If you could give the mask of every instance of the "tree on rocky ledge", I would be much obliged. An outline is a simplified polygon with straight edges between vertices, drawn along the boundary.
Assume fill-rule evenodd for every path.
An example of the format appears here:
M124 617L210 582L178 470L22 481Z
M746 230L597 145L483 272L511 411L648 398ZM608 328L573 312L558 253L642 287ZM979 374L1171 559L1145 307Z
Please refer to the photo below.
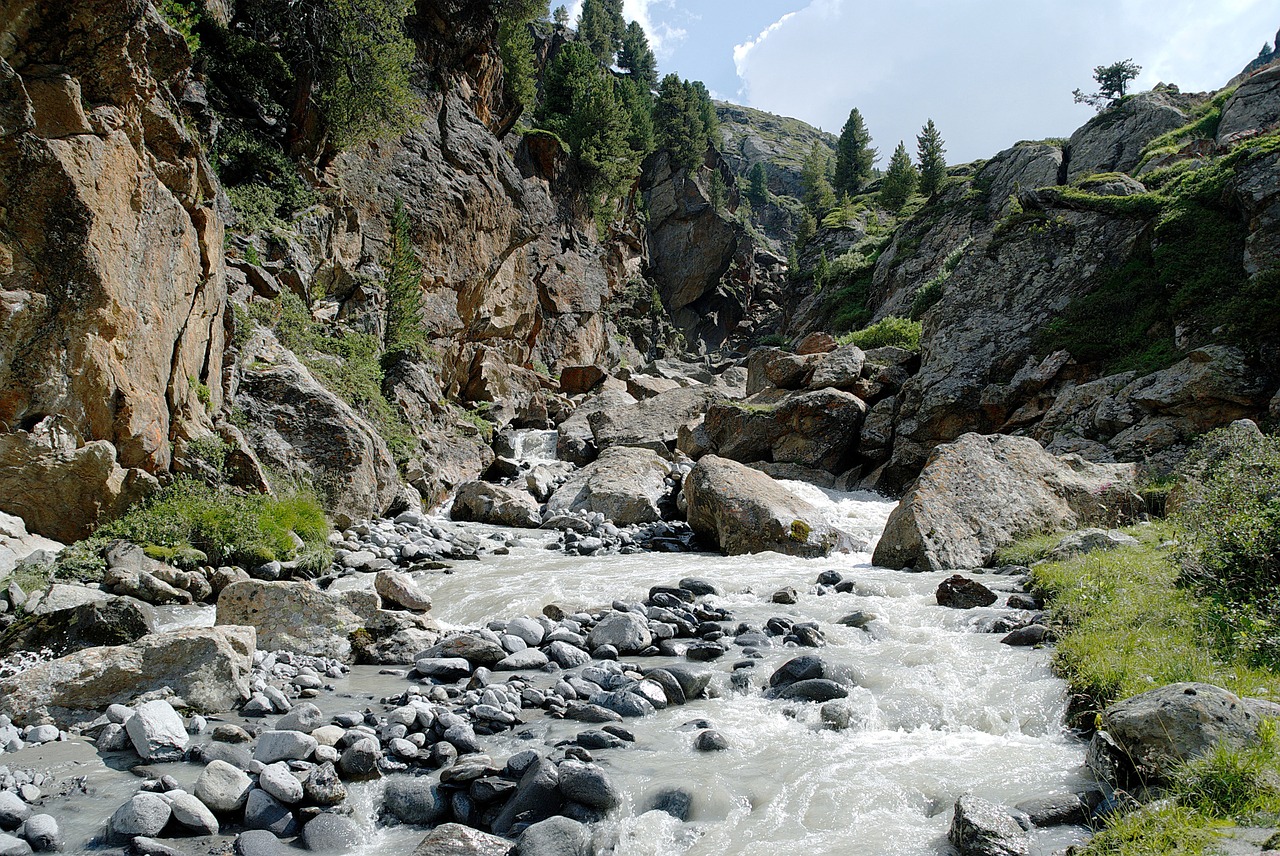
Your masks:
M537 98L534 44L529 24L548 15L548 0L503 0L499 10L499 50L503 65L504 94L509 101L517 103L524 109L533 105Z
M1119 103L1126 96L1128 84L1140 74L1142 67L1138 65L1131 58L1108 65L1095 67L1093 77L1100 87L1096 93L1084 93L1080 88L1073 91L1075 103L1088 103L1100 112Z
M920 179L919 173L911 161L903 142L900 142L891 159L880 189L880 203L886 208L894 212L900 211L917 187Z
M854 196L870 178L877 153L871 145L871 139L860 111L854 107L842 130L837 146L837 156L834 180L834 190L836 194Z
M946 175L946 166L944 142L932 119L929 119L917 139L917 154L920 172L919 192L926 196L931 196L937 191Z

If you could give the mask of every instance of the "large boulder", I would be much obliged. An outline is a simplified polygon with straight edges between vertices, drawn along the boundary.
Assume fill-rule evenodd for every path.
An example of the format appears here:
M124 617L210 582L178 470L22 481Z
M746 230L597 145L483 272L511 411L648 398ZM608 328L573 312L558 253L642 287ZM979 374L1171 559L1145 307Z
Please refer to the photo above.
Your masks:
M189 741L189 737L182 718L168 701L157 699L138 706L131 717L125 723L125 729L137 753L144 761L153 762L181 760Z
M246 579L228 586L220 593L217 603L216 624L248 626L256 629L258 645L266 650L348 659L351 655L350 634L365 623L338 598L321 591L308 581L288 582L269 582Z
M1202 683L1175 683L1140 694L1108 707L1102 715L1102 727L1111 737L1132 768L1146 779L1167 779L1178 763L1203 755L1220 742L1239 749L1256 738L1261 719L1250 704L1225 689Z
M526 491L482 481L472 481L460 486L452 508L452 516L454 520L469 521L518 528L538 528L542 521L537 501Z
M1186 125L1188 118L1175 94L1159 89L1135 95L1099 114L1074 133L1068 142L1067 178L1070 182L1093 173L1128 172L1139 166L1144 146L1156 137Z
M281 346L268 331L258 329L242 350L235 403L246 415L246 438L263 464L282 472L325 487L328 505L339 527L360 519L381 515L394 508L403 496L395 461L379 432L342 399L319 382L293 354Z
M892 513L874 553L874 563L886 567L936 570L979 567L987 563L998 549L1028 534L1095 524L1113 524L1131 513L1136 468L1127 464L1092 464L1075 455L1056 457L1028 438L999 435L965 434L955 441L935 448L919 478Z
M839 534L824 521L818 509L763 473L736 462L712 455L702 458L686 478L683 489L688 503L688 521L695 531L729 556L769 551L805 557L825 556L840 545Z
M598 393L589 396L582 401L569 417L558 425L557 458L582 466L594 459L597 451L589 417L600 411L632 407L638 400L625 391L605 388Z
M22 430L0 434L0 508L23 519L29 531L58 541L71 542L87 537L97 525L120 515L128 506L152 493L158 486L155 478L143 470L123 468L118 461L117 449L107 440L85 442L58 417L48 417L28 432Z
M626 447L608 448L591 464L573 474L549 499L547 509L551 515L582 511L599 512L619 526L658 521L662 517L659 507L668 490L666 480L672 469L669 463L652 450Z
M46 556L52 556L61 552L65 545L60 542L29 532L23 519L17 516L0 512L0 580L4 579L12 573L19 563L41 550Z
M151 634L127 646L89 648L59 659L38 664L15 677L0 681L0 711L19 723L36 723L49 719L61 722L70 722L76 712L100 710L113 703L127 703L138 695L167 687L197 709L213 712L231 710L249 697L249 678L256 637L252 627L225 626L212 628L196 628Z
M591 414L588 418L596 447L602 450L611 446L633 446L664 452L676 441L681 428L697 422L713 404L728 398L723 388L696 386L668 391L631 405L600 410Z
M15 629L0 642L0 651L21 649L32 650L47 648L60 656L83 648L122 645L131 643L154 631L156 617L153 608L144 602L128 597L109 597L87 601L69 610L50 611ZM43 596L37 606L49 605L49 596Z
M0 206L5 212L0 291L0 425L29 427L51 416L77 441L75 452L61 447L23 472L11 472L12 458L0 465L5 481L14 478L23 490L0 486L0 496L23 503L0 506L25 518L30 530L67 542L83 536L94 524L121 510L131 472L162 472L171 465L172 439L208 434L211 413L221 409L227 297L223 261L223 225L216 179L177 96L189 82L191 57L181 37L149 3L100 0L69 4L16 0L5 5L4 40L22 49L4 51L4 130L0 135Z
M743 401L714 404L709 410L702 428L713 453L743 463L763 461L793 464L837 473L849 468L857 446L859 434L867 406L853 394L830 387L812 391L787 393L781 396L767 390Z

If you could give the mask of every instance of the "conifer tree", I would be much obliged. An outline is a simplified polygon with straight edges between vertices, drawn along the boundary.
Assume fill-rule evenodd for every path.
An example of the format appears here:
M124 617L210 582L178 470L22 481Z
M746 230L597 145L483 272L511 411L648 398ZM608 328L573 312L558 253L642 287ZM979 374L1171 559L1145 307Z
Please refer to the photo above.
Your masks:
M747 195L751 202L760 207L768 202L769 196L767 171L765 163L762 161L755 164L748 173L749 186Z
M555 10L553 14L553 21L558 26L567 26L570 19L568 8L564 5L559 5Z
M691 169L696 168L703 160L716 131L714 107L703 84L683 81L676 75L670 74L664 78L659 88L659 93L653 116L655 140L658 147L670 151L675 165Z
M627 27L621 39L621 46L618 56L618 65L648 90L656 88L658 81L658 70L657 63L644 30L638 22L632 21Z
M936 193L946 175L946 166L944 142L932 119L929 119L917 139L917 155L920 169L919 192L927 197Z
M631 133L630 113L617 95L612 75L602 68L591 48L581 43L569 43L559 51L549 67L544 84L544 99L537 116L539 127L557 134L564 140L581 169L589 191L595 196L616 194L625 180L632 177L639 159L629 144Z
M804 211L801 215L800 221L797 225L796 237L794 245L798 256L800 250L810 241L816 236L817 228L817 221L808 211Z
M856 195L871 177L873 165L878 152L871 146L871 139L859 109L853 108L841 132L837 146L837 159L834 180L834 190L839 194Z
M918 171L911 161L903 142L900 142L891 159L882 182L880 192L880 203L886 208L894 212L900 211L917 187L919 180Z
M804 202L810 214L819 219L837 205L837 199L827 175L829 164L829 157L826 149L819 143L815 142L803 164L801 176L804 192Z
M498 12L499 26L499 50L503 65L504 94L509 100L517 103L522 107L532 106L536 98L534 43L529 25L532 21L547 17L548 11L548 0L503 0Z
M607 65L612 65L615 52L612 27L605 5L605 0L584 0L577 24L578 35L581 42L588 46L598 62Z

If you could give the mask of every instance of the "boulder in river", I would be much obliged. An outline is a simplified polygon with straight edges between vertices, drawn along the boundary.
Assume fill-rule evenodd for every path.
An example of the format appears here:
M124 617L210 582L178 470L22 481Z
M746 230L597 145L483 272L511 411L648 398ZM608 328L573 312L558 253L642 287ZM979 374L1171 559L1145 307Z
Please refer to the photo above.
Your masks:
M451 822L435 827L422 840L414 851L413 856L508 856L514 846L510 841L472 828L461 824Z
M47 716L59 721L69 720L69 711L99 710L112 703L126 703L141 694L167 687L198 709L214 712L230 710L249 697L249 680L256 637L252 627L224 626L211 628L196 628L151 634L130 645L84 649L68 656L36 665L17 676L0 681L0 713L7 714L18 724L37 722Z
M189 740L183 721L169 702L162 700L153 700L140 705L126 722L125 727L136 752L144 761L157 762L181 760Z
M1129 698L1107 708L1102 715L1102 727L1110 736L1130 768L1146 779L1166 780L1178 763L1203 755L1220 742L1239 748L1256 739L1261 720L1247 702L1225 689L1208 684L1187 682L1170 684Z
M1029 837L1008 811L986 800L967 794L957 799L953 820L947 837L961 856L1026 856L1029 852Z
M968 609L989 606L998 601L998 596L984 585L961 575L956 574L943 581L937 588L936 599L939 605L959 609Z
M991 560L996 550L1027 534L1099 523L1110 525L1128 517L1135 506L1134 493L1135 467L1131 464L1093 464L1076 455L1054 456L1030 438L1001 435L965 434L953 442L935 447L918 479L891 514L874 556L876 566L936 570L979 567Z
M310 581L274 582L247 580L227 586L218 597L216 622L220 625L247 625L256 629L258 643L263 649L347 660L351 655L350 633L362 626L362 619L345 606L341 600L318 589Z
M595 461L572 475L551 497L547 504L548 515L582 512L599 512L619 526L655 522L662 518L659 505L667 492L666 478L672 471L671 465L653 450L625 447L612 447L604 450Z
M708 454L700 460L685 479L684 490L688 503L688 520L693 529L729 556L770 551L804 557L820 557L828 554L839 545L838 533L824 521L818 509L765 474L741 464Z
M634 613L614 611L602 618L591 631L588 637L588 644L593 649L606 645L612 645L620 654L635 654L652 644L653 638L648 623L645 618Z
M452 509L452 519L515 528L538 528L542 522L537 501L528 492L481 481L472 481L461 486L458 490Z

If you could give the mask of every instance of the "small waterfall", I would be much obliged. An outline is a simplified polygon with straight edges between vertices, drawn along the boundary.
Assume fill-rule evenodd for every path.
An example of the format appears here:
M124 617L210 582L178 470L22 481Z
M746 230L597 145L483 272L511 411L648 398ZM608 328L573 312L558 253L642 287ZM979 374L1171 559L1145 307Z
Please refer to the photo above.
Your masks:
M554 430L536 430L528 429L515 431L512 444L516 461L531 467L541 463L548 463L557 461L557 451L558 432Z

